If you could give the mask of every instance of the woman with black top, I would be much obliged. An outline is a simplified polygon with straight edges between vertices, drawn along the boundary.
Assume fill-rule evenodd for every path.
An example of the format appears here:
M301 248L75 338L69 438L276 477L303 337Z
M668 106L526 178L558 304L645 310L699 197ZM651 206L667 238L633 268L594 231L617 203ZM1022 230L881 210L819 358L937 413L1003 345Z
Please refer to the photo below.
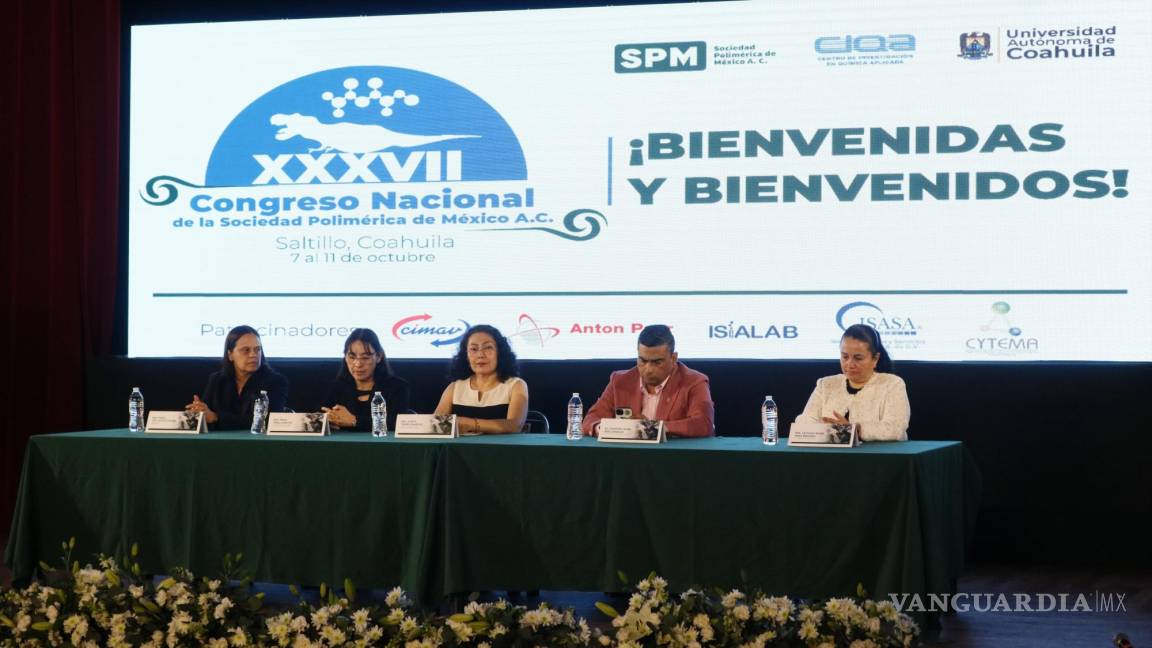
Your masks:
M370 328L358 328L353 330L344 343L344 360L324 399L328 406L321 409L327 413L330 425L346 430L371 431L371 400L375 391L381 392L386 401L388 429L394 430L397 415L408 411L410 396L408 383L393 374L378 337Z
M489 325L476 325L465 331L452 362L449 376L457 380L447 386L435 411L437 415L456 414L459 433L466 435L517 433L521 431L527 415L528 393L526 382L519 377L516 357L507 339L495 328Z
M269 412L281 412L285 410L289 387L287 379L282 375L274 371L266 361L258 332L251 326L241 325L230 330L226 337L221 369L211 375L203 392L194 396L193 402L186 406L186 410L204 413L205 422L221 430L236 430L251 428L255 400L263 390L269 394Z

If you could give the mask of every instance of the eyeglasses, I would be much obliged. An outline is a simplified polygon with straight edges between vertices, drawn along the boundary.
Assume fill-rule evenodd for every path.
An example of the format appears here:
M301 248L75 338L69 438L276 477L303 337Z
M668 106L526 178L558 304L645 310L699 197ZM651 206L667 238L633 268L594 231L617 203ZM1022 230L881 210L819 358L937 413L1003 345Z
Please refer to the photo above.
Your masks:
M469 346L466 351L471 355L476 355L487 354L496 352L496 346L492 344L488 344L480 346Z
M346 361L350 364L363 363L365 364L375 360L376 356L373 354L356 354L350 353L346 355Z

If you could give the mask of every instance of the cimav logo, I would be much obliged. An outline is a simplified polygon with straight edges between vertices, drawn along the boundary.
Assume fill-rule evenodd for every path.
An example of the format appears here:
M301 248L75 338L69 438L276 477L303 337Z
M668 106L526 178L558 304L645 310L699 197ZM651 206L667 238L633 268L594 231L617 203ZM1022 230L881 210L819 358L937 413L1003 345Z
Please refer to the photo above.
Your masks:
M326 183L429 182L523 180L527 178L525 159L518 138L500 114L477 95L454 83L424 72L393 67L361 66L329 70L304 76L273 89L247 106L225 129L213 149L206 172L206 185L217 186Z
M173 226L233 228L260 227L316 227L437 225L454 228L471 225L488 230L537 230L572 240L594 239L608 219L594 209L574 209L557 218L537 204L535 189L528 184L527 164L518 136L497 110L473 92L449 80L417 70L383 66L349 66L317 72L284 83L251 102L224 127L207 160L203 185L169 175L152 176L141 193L143 200L156 207L176 203L182 187L194 188L178 207L186 207L200 219L177 218ZM497 191L483 183L501 182Z

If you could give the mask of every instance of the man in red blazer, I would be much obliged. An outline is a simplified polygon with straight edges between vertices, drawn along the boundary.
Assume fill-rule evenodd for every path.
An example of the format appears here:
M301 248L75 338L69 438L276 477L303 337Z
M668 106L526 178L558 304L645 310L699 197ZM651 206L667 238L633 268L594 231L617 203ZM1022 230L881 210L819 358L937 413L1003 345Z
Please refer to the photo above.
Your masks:
M631 369L613 372L608 385L599 399L586 415L582 427L588 434L597 435L600 419L614 417L618 408L630 408L633 418L664 421L667 435L675 437L706 437L714 435L714 406L711 397L708 377L678 361L674 338L669 327L665 325L649 325L640 332L638 343L637 366Z

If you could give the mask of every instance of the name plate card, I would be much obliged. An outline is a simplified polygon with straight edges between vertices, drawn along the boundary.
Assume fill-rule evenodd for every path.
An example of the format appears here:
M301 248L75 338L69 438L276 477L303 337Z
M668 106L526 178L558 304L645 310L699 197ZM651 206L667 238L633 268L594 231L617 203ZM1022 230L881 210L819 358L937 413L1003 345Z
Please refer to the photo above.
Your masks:
M266 429L266 434L270 436L325 436L330 434L330 429L327 413L317 412L313 413L270 413L267 418Z
M204 416L202 412L194 413L186 410L174 411L154 411L148 413L147 422L145 428L145 433L180 434L202 434L205 430Z
M788 446L809 447L836 447L849 448L859 445L858 432L858 424L845 424L843 425L807 422L796 422L791 425L788 440Z
M459 438L456 415L444 416L413 414L401 414L397 416L395 438Z
M614 419L601 419L597 436L600 442L621 443L637 443L658 444L666 441L666 433L663 421L636 419L614 418Z

